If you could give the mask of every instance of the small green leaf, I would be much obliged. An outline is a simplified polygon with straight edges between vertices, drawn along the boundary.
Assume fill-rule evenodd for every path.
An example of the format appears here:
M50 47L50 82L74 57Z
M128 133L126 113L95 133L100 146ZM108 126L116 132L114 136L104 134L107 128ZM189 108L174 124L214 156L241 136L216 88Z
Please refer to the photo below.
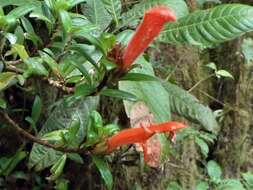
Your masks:
M64 138L64 134L65 134L69 131L66 129L59 129L61 130L56 130L45 134L42 136L42 140L45 140L56 143L60 145L64 144L65 140Z
M234 79L233 75L228 72L229 71L223 70L219 70L215 72L218 77L223 77L230 78Z
M204 66L212 69L212 70L217 71L217 67L215 63L212 62L207 64Z
M34 122L37 123L38 120L41 113L41 106L42 108L41 100L39 96L36 96L33 104L32 111L31 115Z
M83 158L78 154L76 153L68 153L67 155L69 159L75 162L80 164L84 164Z
M6 101L4 101L6 100L1 97L0 98L0 108L5 109L6 109L7 105Z
M0 91L2 91L9 87L9 86L13 85L17 82L16 73L10 72L2 72L4 73L0 73Z
M207 171L210 178L215 182L219 182L221 179L222 171L218 163L213 160L212 160L208 162L207 165Z
M182 187L176 182L170 182L166 189L167 190L182 190Z
M12 10L8 15L8 17L15 17L13 18L17 19L25 15L30 12L34 9L37 8L32 4L25 4L25 5L18 7Z
M37 135L38 132L37 129L36 125L34 121L31 117L27 116L25 119L30 125L34 130L35 134Z
M67 156L67 154L63 154L65 155L62 155L60 159L54 164L50 170L50 171L52 174L51 176L47 177L48 180L53 181L57 179L62 173L66 162Z
M209 187L208 183L204 181L201 181L197 184L196 189L197 190L208 190L209 188Z
M96 156L92 156L92 160L95 164L99 171L106 185L108 190L112 190L113 186L113 177L109 168L108 164L102 159Z
M121 81L125 80L126 81L157 81L159 80L155 77L154 76L140 73L128 73L120 79Z
M139 99L136 96L128 92L120 90L114 89L105 89L101 91L100 94L106 96L117 98L118 98L131 101L136 101Z
M245 173L242 173L242 176L248 189L253 189L253 174L249 172Z
M207 157L209 152L209 148L206 142L200 138L199 137L195 137L195 142L197 143L201 150L201 153L206 157Z
M76 86L75 91L75 96L85 96L89 95L93 92L95 91L95 87L93 87L89 85L85 84L81 84L81 85Z
M7 33L3 35L6 37L4 38L7 38L11 45L12 43L12 45L15 44L17 41L17 36L11 33Z
M22 60L24 60L28 58L29 58L29 56L24 46L19 44L14 44L13 46L12 44L12 49L19 55Z

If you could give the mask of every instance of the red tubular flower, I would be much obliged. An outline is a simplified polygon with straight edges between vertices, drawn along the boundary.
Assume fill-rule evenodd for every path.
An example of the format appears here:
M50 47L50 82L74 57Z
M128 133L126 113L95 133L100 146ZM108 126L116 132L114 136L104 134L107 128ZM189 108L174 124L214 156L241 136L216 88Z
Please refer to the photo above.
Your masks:
M147 140L155 134L158 133L162 133L169 132L173 134L173 136L174 136L177 130L187 127L185 124L173 121L169 121L171 122L167 122L158 124L152 124L148 127L139 126L141 127L139 127L126 129L121 131L117 134L111 137L107 140L107 152L109 153L118 147L125 145L137 143L140 143L143 148L144 154L144 158L147 162L147 148L145 144Z
M157 6L145 12L144 18L140 25L138 27L136 31L125 50L124 49L123 58L122 57L123 61L122 69L126 71L129 67L135 60L148 46L158 34L159 34L163 27L166 22L176 21L176 17L175 14L172 10L165 6Z

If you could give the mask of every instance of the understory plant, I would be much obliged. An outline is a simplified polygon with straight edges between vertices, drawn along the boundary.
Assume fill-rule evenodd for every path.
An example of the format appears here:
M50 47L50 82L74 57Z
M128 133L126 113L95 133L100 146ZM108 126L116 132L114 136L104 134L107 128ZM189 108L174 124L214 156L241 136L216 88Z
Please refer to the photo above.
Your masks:
M196 142L199 146L203 154L206 158L209 152L208 145L214 142L220 129L212 110L198 101L189 91L183 89L173 82L172 78L166 79L156 76L149 55L144 52L148 48L158 48L151 42L167 43L174 45L190 44L203 49L213 47L253 30L253 7L239 4L227 4L219 5L213 3L211 8L189 12L189 8L184 0L143 0L132 3L118 0L25 0L11 1L0 0L0 122L0 129L3 134L12 129L15 135L24 138L12 155L0 155L0 175L5 178L14 173L16 177L25 178L25 174L15 173L15 167L22 161L26 167L35 172L49 171L47 178L49 182L54 181L56 189L68 189L68 181L64 177L65 168L69 160L85 165L88 160L97 167L105 183L107 189L113 189L113 176L110 167L113 162L121 159L127 151L131 151L143 153L146 165L150 167L159 167L166 163L175 143L183 141L185 136L193 134ZM120 120L122 113L108 103L116 102L118 107L124 107L124 116L129 122L124 123ZM211 67L217 77L233 77L226 71ZM181 121L173 121L172 113L182 117ZM188 121L198 124L199 128L192 128ZM205 3L201 1L199 8ZM110 111L105 112L103 107ZM179 136L174 136L177 131ZM131 149L134 144L135 150Z

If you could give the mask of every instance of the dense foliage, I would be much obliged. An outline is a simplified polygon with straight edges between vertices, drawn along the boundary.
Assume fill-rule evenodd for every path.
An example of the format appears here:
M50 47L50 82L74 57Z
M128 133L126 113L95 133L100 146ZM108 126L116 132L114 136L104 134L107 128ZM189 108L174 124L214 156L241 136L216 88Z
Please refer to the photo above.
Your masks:
M245 33L253 30L253 7L239 4L226 4L218 5L216 1L207 1L210 8L206 9L189 11L190 6L183 0L142 0L137 2L114 0L15 0L0 0L0 115L0 152L0 187L8 189L18 186L19 181L26 181L27 186L21 189L46 189L54 188L59 190L81 188L90 182L86 179L81 184L74 184L75 169L75 165L83 165L84 178L89 175L94 179L98 178L95 168L97 168L107 189L114 189L113 178L117 178L117 172L113 168L116 164L132 162L128 160L129 154L134 154L134 161L143 168L143 158L131 146L122 148L110 154L104 150L105 144L109 138L123 129L135 126L137 121L157 123L167 122L179 117L182 122L188 122L188 127L177 132L176 145L171 142L164 133L154 134L156 140L159 144L160 150L155 166L161 166L168 161L168 157L177 153L178 147L188 135L192 135L202 154L204 167L205 179L201 179L196 189L201 190L210 188L221 189L252 189L253 183L253 176L250 172L242 173L241 179L226 179L222 177L222 170L217 162L208 157L210 144L214 143L219 133L220 127L213 112L209 107L202 104L190 92L199 85L201 81L187 91L178 86L174 79L169 77L165 78L155 74L153 59L147 54L140 55L133 65L122 71L121 53L129 42L137 26L141 21L146 10L159 5L170 7L175 13L177 21L167 23L162 32L150 46L151 49L159 49L159 43L167 43L175 45L181 45L188 44L196 46L201 50L214 47L221 43L235 38ZM213 62L205 66L212 72L204 80L214 77L218 78L223 77L232 80L233 76L227 71L223 69L218 69ZM174 182L168 181L166 189L180 189L180 182ZM203 7L205 1L197 1L199 9ZM192 127L190 122L195 123L197 127ZM148 165L144 168L149 171ZM135 184L137 189L141 187Z

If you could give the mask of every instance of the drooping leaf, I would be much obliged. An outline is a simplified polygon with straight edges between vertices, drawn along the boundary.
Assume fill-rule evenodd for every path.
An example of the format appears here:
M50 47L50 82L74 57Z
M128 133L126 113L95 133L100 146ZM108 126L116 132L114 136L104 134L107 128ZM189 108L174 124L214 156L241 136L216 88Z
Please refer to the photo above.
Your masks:
M37 122L39 118L41 113L41 109L42 105L41 100L39 96L36 96L33 104L31 116L32 118L35 123Z
M214 133L217 134L219 130L219 127L214 115L211 109L203 105L192 95L186 91L175 85L168 82L164 82L163 85L169 95L171 110L175 113L188 119L193 122L195 122L201 124L205 129Z
M253 20L252 16L253 12L253 7L247 5L233 4L226 4L224 5L220 5L214 8L205 10L196 11L190 14L185 17L178 20L178 22L172 23L167 24L166 28L162 32L157 41L176 44L190 44L205 47L211 46L237 37L245 33L253 30Z
M17 82L16 73L10 72L2 72L4 73L0 73L0 91L2 91L9 87L10 86L16 83Z
M21 6L29 4L29 5L33 4L32 5L38 6L40 5L40 1L34 0L7 0L9 1L4 0L0 0L0 7L3 7L11 5L17 6Z
M92 156L92 160L95 164L99 171L101 176L103 179L105 183L108 190L112 190L113 186L113 177L109 168L109 166L103 159L96 156Z
M50 115L50 116L43 126L41 131L40 131L38 136L41 137L45 134L49 132L61 129L65 129L71 126L70 124L75 120L80 120L80 128L77 134L77 139L80 143L82 141L85 135L85 130L89 117L91 111L96 109L98 102L98 97L89 97L81 99L80 98L70 105L67 105L63 102L57 106L54 110ZM62 155L62 153L38 144L34 144L31 152L28 164L29 168L35 167L35 170L39 171L54 164Z
M28 68L24 74L22 75L26 78L27 78L32 75L44 76L48 76L49 73L48 72L42 63L42 60L40 58L36 57L31 57L33 58L29 58L24 61L24 62L27 66Z
M195 141L200 148L201 152L204 156L205 157L207 157L209 152L209 148L206 142L202 139L198 137L195 137Z
M57 162L54 164L50 170L51 174L49 177L47 177L48 180L53 181L57 179L62 173L66 162L67 156L67 154L65 154L60 157L62 158L59 158Z
M14 44L13 43L12 48L14 51L15 52L19 55L22 60L24 60L28 58L29 56L24 46L19 44Z

